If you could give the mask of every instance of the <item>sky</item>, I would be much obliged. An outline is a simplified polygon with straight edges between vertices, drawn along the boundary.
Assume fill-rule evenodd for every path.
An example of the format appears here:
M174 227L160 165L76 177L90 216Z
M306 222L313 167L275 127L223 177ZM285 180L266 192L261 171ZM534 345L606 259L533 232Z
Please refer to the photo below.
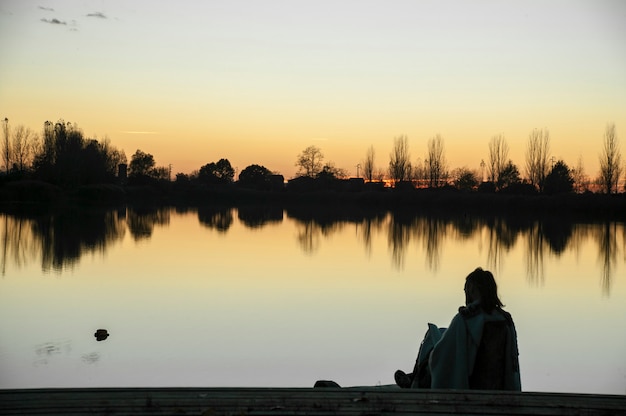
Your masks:
M387 169L395 137L407 135L412 162L425 159L428 140L439 134L443 139L449 168L479 169L481 160L488 161L488 143L494 135L503 134L510 148L509 156L523 173L528 136L533 129L549 130L552 156L574 167L581 158L587 174L596 177L606 123L615 123L624 159L626 155L626 1L414 1L324 0L208 1L0 0L0 118L8 118L10 126L24 125L40 133L45 120L75 122L88 137L107 138L130 159L137 149L152 154L158 166L172 166L172 173L190 173L204 165L226 157L238 172L254 163L291 178L296 174L296 156L309 145L318 146L327 161L355 176L370 146L374 147L376 168Z

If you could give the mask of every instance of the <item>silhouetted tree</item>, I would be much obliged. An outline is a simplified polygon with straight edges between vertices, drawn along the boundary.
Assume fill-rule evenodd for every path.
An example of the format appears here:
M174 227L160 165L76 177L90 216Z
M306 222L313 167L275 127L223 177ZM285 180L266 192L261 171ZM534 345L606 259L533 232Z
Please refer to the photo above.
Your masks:
M429 182L429 187L438 187L442 185L442 183L447 175L447 165L445 155L443 139L438 134L428 141L428 150L426 162Z
M88 140L86 143L84 148L81 153L81 157L80 161L75 161L83 166L80 167L83 174L83 183L103 183L106 181L107 171L107 162L104 153L101 152L99 144L96 140Z
M457 189L464 190L471 190L477 187L479 182L476 176L476 174L466 167L455 169L452 173L452 177L454 185Z
M298 168L298 174L301 176L314 177L321 172L323 166L322 162L323 162L324 157L321 151L318 147L314 146L309 146L300 153L295 164Z
M570 171L571 175L574 181L573 186L575 192L581 193L587 191L589 188L589 179L585 172L582 156L580 156L578 160L577 166Z
M335 167L332 162L327 162L323 167L321 171L317 174L316 178L321 179L342 179L347 177L345 170Z
M574 180L572 177L571 172L569 168L564 161L560 160L555 163L555 164L548 175L546 176L544 184L544 193L549 194L567 193L572 192Z
M187 184L190 182L190 178L189 175L182 173L178 173L177 172L175 181L176 183Z
M6 174L8 175L12 160L11 159L11 150L9 134L9 122L7 117L3 121L3 131L2 154L2 158L5 166Z
M266 190L270 189L271 171L262 165L253 164L243 169L239 175L238 183L243 187L249 188L251 189Z
M198 176L198 181L208 184L228 184L233 182L234 178L234 171L228 159L221 159L216 163L212 162L201 167Z
M621 153L619 148L619 144L616 132L615 124L612 123L607 125L605 130L603 151L600 157L600 180L603 191L606 193L618 192L618 185L621 174L622 167L621 164Z
M427 161L422 161L421 158L418 158L413 166L412 170L412 174L413 180L417 182L417 187L424 187L428 184L428 180L429 176L428 171Z
M521 180L518 168L510 159L507 164L505 164L503 169L500 174L499 181L497 185L498 188L501 189L508 187L512 185L521 183Z
M117 174L118 168L120 164L126 164L127 160L126 155L124 151L118 149L110 143L110 139L106 137L98 143L100 151L103 155L106 162L106 167L105 167L108 176L115 177Z
M408 138L406 135L402 135L394 138L394 146L390 154L389 171L390 179L396 184L403 181L411 179L411 166L409 149Z
M505 168L508 155L509 148L503 135L499 134L500 135L493 136L489 144L489 159L488 172L490 181L498 185L500 175Z
M372 182L374 175L374 171L375 167L374 163L375 159L375 154L374 147L370 146L367 151L365 159L363 163L362 162L363 172L364 178L368 181Z
M534 129L529 136L526 158L526 170L530 183L535 186L540 190L542 190L544 180L549 170L548 162L549 158L550 143L549 132L547 129L542 130Z
M56 166L59 182L73 181L80 168L76 162L79 160L79 157L85 143L83 132L77 126L70 123L57 122L55 126Z
M155 179L158 180L165 181L169 181L170 179L170 171L169 167L161 166L160 166L153 168L150 172L150 176Z
M138 149L132 157L129 166L129 177L133 178L150 177L151 172L155 165L155 161L153 155L144 152Z
M44 139L43 144L38 150L34 157L33 169L35 177L65 187L72 187L93 182L96 177L101 179L105 170L104 163L90 164L95 159L102 160L101 150L96 141L85 140L82 131L74 124L60 120L54 125L50 122L44 123Z
M43 129L43 140L42 145L38 152L36 152L34 160L34 170L39 177L43 179L47 178L50 179L52 175L52 169L55 163L56 158L55 151L55 135L54 124L49 121L45 121Z
M24 172L32 166L34 153L37 145L38 139L37 135L30 129L20 124L14 131L11 146L14 164L20 172Z

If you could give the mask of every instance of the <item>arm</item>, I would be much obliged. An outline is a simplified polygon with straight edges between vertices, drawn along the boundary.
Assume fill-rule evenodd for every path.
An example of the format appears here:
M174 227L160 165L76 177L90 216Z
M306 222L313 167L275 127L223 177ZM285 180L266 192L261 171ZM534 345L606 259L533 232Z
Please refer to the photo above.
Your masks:
M469 388L469 370L468 349L472 343L467 334L467 329L465 319L458 313L453 319L450 325L441 338L434 347L430 356L430 368L432 380L431 388L446 388L465 389Z

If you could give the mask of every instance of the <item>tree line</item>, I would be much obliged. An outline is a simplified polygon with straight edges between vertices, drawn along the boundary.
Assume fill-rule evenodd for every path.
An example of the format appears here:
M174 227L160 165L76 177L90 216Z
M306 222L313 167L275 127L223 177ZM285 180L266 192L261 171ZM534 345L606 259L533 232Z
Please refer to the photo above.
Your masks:
M603 193L618 193L621 175L624 171L615 124L610 122L605 129L600 157L600 175L592 181L585 173L581 157L572 169L562 160L555 160L550 153L550 137L548 129L536 129L530 132L527 143L523 175L509 157L509 147L503 134L494 135L489 141L487 162L481 161L479 170L466 167L450 169L446 160L444 141L440 134L429 139L423 159L412 162L407 135L402 135L394 138L386 169L376 167L374 146L368 148L364 158L357 166L357 177L361 171L365 182L389 184L394 187L404 186L430 188L453 187L458 189L509 192L540 192L548 194L589 191L594 184ZM139 149L132 155L128 163L125 153L112 145L109 139L87 138L77 125L60 120L55 123L48 121L44 123L41 135L21 125L12 129L7 118L3 120L2 156L4 180L35 179L67 188L93 184L119 183L131 185L143 185L173 181L171 166L157 166L153 156ZM204 165L190 174L176 173L174 180L175 184L226 185L236 183L243 187L264 190L275 189L283 184L282 175L258 164L249 165L241 171L235 182L235 170L226 157ZM330 162L325 162L321 149L316 146L308 146L296 157L297 177L327 183L349 178L346 171Z
M412 164L407 135L395 137L387 170L375 168L375 154L373 146L368 149L365 157L361 164L365 179L369 181L381 181L387 178L394 186L407 181L418 187L438 188L448 186L466 190L489 189L494 191L555 193L574 192L582 193L590 190L592 184L603 193L619 193L621 175L626 171L622 164L621 155L615 124L610 122L606 127L603 139L603 148L599 156L600 166L599 176L593 181L586 175L581 157L575 167L570 168L564 160L555 160L550 153L550 137L548 129L535 129L529 133L525 157L524 176L509 157L509 147L503 134L494 135L488 143L488 161L481 161L479 170L463 167L450 170L447 163L443 138L437 135L428 140L425 157ZM624 179L626 191L626 175Z

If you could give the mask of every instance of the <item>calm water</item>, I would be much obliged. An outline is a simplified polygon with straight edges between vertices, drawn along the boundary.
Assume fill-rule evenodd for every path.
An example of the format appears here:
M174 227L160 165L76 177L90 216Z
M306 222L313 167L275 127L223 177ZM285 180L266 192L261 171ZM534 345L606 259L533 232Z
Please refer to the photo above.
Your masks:
M522 220L455 218L429 218L381 213L312 212L269 208L241 209L74 211L62 215L0 216L2 274L0 280L0 388L115 386L312 386L317 379L332 379L345 386L391 384L396 368L410 370L428 321L445 327L463 302L463 278L477 265L494 271L502 297L518 328L523 390L626 394L626 231L622 223L579 224ZM112 335L99 343L92 334L103 327Z

